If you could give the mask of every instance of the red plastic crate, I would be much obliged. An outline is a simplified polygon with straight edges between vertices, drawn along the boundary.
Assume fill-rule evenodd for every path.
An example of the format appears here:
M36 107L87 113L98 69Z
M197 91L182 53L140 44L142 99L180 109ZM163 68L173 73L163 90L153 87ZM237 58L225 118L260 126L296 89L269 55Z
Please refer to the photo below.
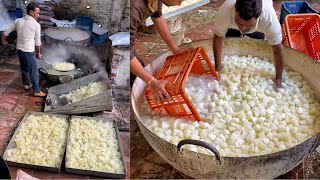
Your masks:
M320 62L320 15L313 13L307 14L291 14L286 16L285 21L282 28L283 38L283 44L284 44L290 47L306 54L314 58L318 62Z
M189 73L192 73L200 75L203 74L210 74L216 78L214 79L219 79L218 75L213 66L203 47L197 47L197 48L186 51L180 54L168 56L163 67L161 71L157 77L158 80L164 80L168 81L166 89L172 98L172 100L165 102L159 102L155 100L151 92L150 86L146 89L146 99L152 110L158 111L161 115L162 113L169 114L177 116L182 116L189 117L196 120L200 121L201 120L200 116L197 111L193 104L188 97L184 90L184 85Z

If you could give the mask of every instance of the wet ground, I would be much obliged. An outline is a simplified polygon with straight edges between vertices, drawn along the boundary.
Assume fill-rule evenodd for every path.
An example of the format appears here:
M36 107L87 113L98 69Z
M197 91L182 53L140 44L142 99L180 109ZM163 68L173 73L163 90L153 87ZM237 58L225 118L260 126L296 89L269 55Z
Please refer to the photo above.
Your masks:
M131 109L131 126L130 130L131 134L131 146L130 150L131 160L131 178L137 178L141 179L145 178L162 179L178 178L185 179L189 179L192 178L178 171L160 157L146 141L138 127ZM182 28L177 32L173 34L175 41L179 44L183 44L184 38L189 38L193 41L201 40L211 38L213 37L214 30L214 26L213 22L215 13L222 3L224 1L218 1L217 3L213 3L206 5L185 13L182 16ZM149 27L145 32L149 33L140 32L136 38L136 44L135 46L138 53L146 64L162 54L170 50L158 34L155 33L147 34L152 32ZM308 178L320 179L320 148L319 150L311 154L306 160L291 171L279 178L295 179ZM320 12L320 0L309 1L312 7ZM274 1L274 6L278 15L280 15L281 1Z
M0 54L0 128L0 156L4 153L6 147L17 126L26 112L31 111L43 112L44 102L45 98L33 97L31 91L24 91L22 83L19 62L14 51L12 56L6 56L11 53ZM130 166L130 159L129 144L130 137L129 126L129 89L113 87L113 101L114 107L111 113L106 111L93 114L93 116L116 119L120 130L121 140L125 156L127 170L127 174L126 178L129 178ZM33 176L42 179L92 179L90 178L96 179L97 177L64 173L63 170L59 173L53 173L42 171L9 166L11 177L15 180L17 170L20 169ZM46 88L42 88L43 91L46 91ZM117 57L122 55L118 53Z

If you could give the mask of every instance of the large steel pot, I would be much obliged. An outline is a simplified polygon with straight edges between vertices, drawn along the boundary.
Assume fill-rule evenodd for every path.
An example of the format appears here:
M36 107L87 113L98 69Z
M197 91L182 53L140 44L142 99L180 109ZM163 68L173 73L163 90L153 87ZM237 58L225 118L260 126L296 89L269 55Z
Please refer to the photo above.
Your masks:
M216 157L214 154L210 155L198 153L184 149L178 150L177 146L162 139L147 129L141 121L139 111L145 92L146 84L141 79L137 78L134 83L131 94L131 100L137 124L147 141L160 156L174 167L187 175L198 179L207 178L275 178L291 170L303 161L311 152L315 150L320 143L320 133L297 145L289 149L270 154L260 156L240 157ZM284 47L285 65L295 71L300 72L309 83L311 87L315 90L317 95L319 95L320 87L319 79L320 75L320 64L315 62L312 58L288 47ZM273 62L273 56L271 47L263 41L251 39L224 38L223 55L252 55L262 58L266 57ZM149 64L146 69L153 74L159 73L166 58L170 53L168 52L159 57ZM213 57L212 44L212 39L207 40L190 43L191 47L203 46L208 53L209 57Z
M90 36L87 32L76 28L66 27L57 27L53 28L50 28L45 30L45 38L47 43L50 44L55 44L66 43L69 45L83 46L83 44L90 43Z

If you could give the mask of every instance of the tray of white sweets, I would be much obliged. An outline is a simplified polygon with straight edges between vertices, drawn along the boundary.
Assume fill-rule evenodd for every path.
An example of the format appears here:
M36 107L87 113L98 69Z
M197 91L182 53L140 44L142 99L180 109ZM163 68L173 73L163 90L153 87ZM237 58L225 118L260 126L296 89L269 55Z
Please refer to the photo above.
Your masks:
M6 161L8 165L34 169L38 170L42 170L54 172L59 172L62 162L65 150L68 130L69 126L69 116L63 115L43 113L41 112L27 112L21 121L10 141L4 153L3 157Z
M44 110L46 112L48 112L73 115L71 114L79 114L95 112L107 110L107 111L111 111L113 107L112 100L112 91L108 76L106 73L95 73L75 80L69 83L62 84L49 88Z
M99 176L111 178L125 178L126 174L126 169L125 162L118 129L115 120L111 120L103 118L88 117L82 116L71 116L70 127L68 134L65 163L65 172L95 176Z

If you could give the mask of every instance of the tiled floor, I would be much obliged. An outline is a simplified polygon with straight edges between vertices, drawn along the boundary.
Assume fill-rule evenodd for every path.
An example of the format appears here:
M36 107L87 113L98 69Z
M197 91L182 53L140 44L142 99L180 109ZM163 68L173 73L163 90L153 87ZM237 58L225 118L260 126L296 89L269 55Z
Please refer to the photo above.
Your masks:
M163 178L167 179L172 178L179 178L187 179L191 178L187 176L175 169L158 155L151 147L145 139L139 129L132 113L131 116L131 162L132 165L131 170L131 178ZM175 41L181 43L183 38L189 38L193 41L208 39L213 37L214 29L213 20L214 22L214 16L217 9L224 1L220 0L216 3L212 3L194 10L187 12L182 15L182 26L181 30L173 34ZM136 37L136 43L135 45L137 52L146 64L165 52L169 50L165 43L158 34L149 34L141 32ZM303 163L280 178L296 179L299 178L320 178L320 173L319 168L314 168L320 166L320 157L319 153L315 152ZM320 0L310 0L311 6L320 12ZM280 16L281 1L277 0L274 4L275 9Z
M15 129L22 118L27 111L43 111L44 103L43 105L44 98L33 97L31 91L24 91L21 80L20 69L17 56L5 57L0 56L0 155L2 155ZM113 89L114 95L114 103L115 109L111 112L106 112L98 113L94 116L105 117L110 117L112 118L117 117L118 125L121 129L122 125L126 131L120 132L122 144L124 151L127 170L127 174L126 178L130 178L129 171L130 173L129 142L130 134L128 131L128 125L129 113L120 113L125 109L129 110L129 90L123 89ZM64 169L59 173L53 173L42 171L23 168L11 167L9 167L12 179L15 179L17 170L20 169L35 177L42 179L83 179L100 178L98 177L94 177L64 173Z

